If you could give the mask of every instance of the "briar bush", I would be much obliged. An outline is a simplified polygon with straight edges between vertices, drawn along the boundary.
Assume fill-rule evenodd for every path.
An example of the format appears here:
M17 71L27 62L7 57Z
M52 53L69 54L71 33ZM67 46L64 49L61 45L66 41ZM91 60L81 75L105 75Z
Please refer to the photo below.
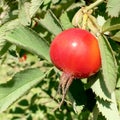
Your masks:
M0 120L19 120L17 119L25 120L42 120L40 119L49 120L119 120L120 118L120 42L120 0L1 0L0 3ZM73 80L72 84L70 86L63 104L60 109L56 109L59 105L62 97L60 91L58 91L58 87L60 78L62 72L57 69L52 63L50 59L49 51L50 45L53 39L60 33L65 30L70 28L77 28L84 29L92 33L97 38L99 45L101 57L101 67L99 71L95 74L87 78L82 79L78 78Z

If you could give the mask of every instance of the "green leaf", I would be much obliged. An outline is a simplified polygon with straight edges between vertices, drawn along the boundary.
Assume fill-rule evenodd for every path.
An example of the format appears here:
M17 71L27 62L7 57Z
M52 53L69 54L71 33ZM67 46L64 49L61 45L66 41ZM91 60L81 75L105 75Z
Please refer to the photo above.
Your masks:
M7 42L3 45L3 46L1 50L0 51L0 57L5 54L11 45L11 43Z
M30 25L31 24L31 20L29 11L30 7L30 3L28 2L24 2L26 3L21 2L20 4L20 8L18 16L20 23L26 26L26 25Z
M61 0L51 0L53 4L55 4L59 2Z
M6 84L0 85L0 113L4 111L14 102L20 97L24 94L30 89L42 80L42 78L46 75L39 70L40 69L34 68L32 69L28 69L20 72L15 75L11 81L10 81Z
M120 0L108 0L107 5L107 11L109 16L114 17L118 17L120 14Z
M101 52L102 68L103 79L105 83L105 85L106 87L109 92L110 93L114 91L116 85L117 73L117 65L115 60L115 56L114 55L111 47L108 41L105 37L105 36L100 35L98 38L99 40L100 52Z
M44 0L44 3L45 5L51 2L51 0Z
M5 41L4 37L6 33L15 28L20 24L18 20L19 19L16 19L12 20L4 24L0 27L0 56L4 55L5 52L6 54L6 52L11 45L11 44Z
M112 102L104 101L103 99L97 98L97 103L96 103L99 110L99 112L101 112L103 116L106 116L104 117L108 120L120 120L119 112L118 111L116 102L115 97L114 91L111 96L112 96Z
M31 0L30 9L29 13L30 11L30 16L32 19L33 16L37 11L42 4L43 2L43 0Z
M120 88L120 79L119 77L117 83L116 87L119 88Z
M6 23L0 27L0 38L2 38L6 33L7 32L8 32L13 29L15 28L20 24L18 19L13 19L15 20L12 20Z
M66 13L68 12L64 12L61 16L60 18L61 24L64 29L73 28L72 22L71 24L68 14Z
M106 21L102 27L102 31L104 32L109 31L120 29L120 17L118 18L111 18Z
M120 89L116 89L115 91L116 99L119 111L119 115L120 113Z
M42 38L36 33L30 29L21 25L19 25L19 26L11 31L8 32L4 38L10 42L19 46L30 52L35 53L40 56L41 56L49 61L50 61L49 54L49 47L43 38Z
M37 104L44 105L47 107L47 110L48 108L53 109L58 106L57 100L56 102L51 96L50 98L50 96L47 92L39 88L38 91L39 89L38 94L39 92L39 96Z
M113 36L111 38L116 41L119 42L120 42L120 31L118 32Z
M96 104L93 110L93 120L98 120L99 112L99 108L98 110L97 106Z
M95 76L92 76L89 78L88 79L89 82L88 83L89 85L91 81L91 87L93 91L96 95L98 97L105 100L110 101L111 101L111 95L108 91L105 84L104 80L102 76L101 71Z
M80 106L78 108L80 112L79 113L80 113L79 116L76 120L91 120L90 111L87 109L85 107L83 108L83 106ZM83 109L82 108L83 108Z
M48 11L43 19L40 19L39 23L50 32L55 35L59 34L62 30L60 23L54 14L50 11Z

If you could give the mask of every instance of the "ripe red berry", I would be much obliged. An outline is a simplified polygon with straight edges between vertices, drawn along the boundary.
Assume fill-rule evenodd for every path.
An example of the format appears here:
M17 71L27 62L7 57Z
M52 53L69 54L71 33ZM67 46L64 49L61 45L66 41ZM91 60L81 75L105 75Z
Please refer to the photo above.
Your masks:
M89 32L88 31L77 28L71 28L69 29L64 31L55 37L51 44L50 49L50 56L53 63L56 67L62 71L63 71L63 74L61 78L62 79L60 85L61 86L65 88L62 88L62 91L65 92L66 88L67 90L69 86L74 78L85 78L90 76L94 74L100 69L101 63L100 51L99 48L97 38L94 36Z
M88 31L77 28L73 28L66 30L61 33L57 36L55 38L52 42L51 46L50 47L50 56L53 63L56 67L66 73L68 73L75 77L82 78L88 77L93 74L97 72L99 69L101 65L101 61L99 48L97 39L89 32Z

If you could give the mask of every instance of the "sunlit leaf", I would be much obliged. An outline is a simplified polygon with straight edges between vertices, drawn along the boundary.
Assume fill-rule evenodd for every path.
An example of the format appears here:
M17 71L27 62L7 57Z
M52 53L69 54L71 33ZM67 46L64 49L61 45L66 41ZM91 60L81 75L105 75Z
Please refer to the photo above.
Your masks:
M49 54L49 47L43 38L42 38L36 33L30 29L21 25L20 25L14 29L13 30L8 32L4 38L10 42L17 45L18 46L24 48L24 49L30 51L28 52L36 53L36 54L41 56L49 61L50 61Z
M120 42L120 31L118 32L113 36L111 38L116 41L119 42Z
M120 14L120 0L108 0L107 5L107 11L109 16L114 17L118 17Z
M24 2L26 3L21 2L20 7L19 13L18 16L20 23L24 25L30 25L31 24L31 20L29 11L30 7L30 3L28 2Z
M117 82L117 83L116 87L119 88L120 88L120 77Z
M2 38L6 33L7 32L8 32L13 29L17 27L20 23L18 19L13 19L15 20L12 20L6 23L0 27L0 38Z
M5 41L4 37L6 33L15 28L20 24L18 19L14 19L16 20L12 20L6 23L0 27L0 56L4 55L4 53L6 53L8 49L11 45L11 44Z
M116 89L115 92L116 99L118 107L119 113L120 115L120 89Z
M101 70L95 77L93 76L88 79L89 83L88 83L89 85L91 81L91 87L93 91L96 95L97 96L102 99L109 101L111 101L111 95L107 89L103 78L101 74Z
M44 3L45 5L51 2L51 0L44 0Z
M62 26L64 29L72 28L73 27L72 23L71 23L69 18L67 14L67 12L65 12L61 15L60 19Z
M108 41L105 37L100 35L98 38L99 40L100 52L101 52L102 68L103 79L105 83L105 85L106 87L109 92L110 93L114 91L116 85L117 73L117 67L115 58L111 47Z
M0 85L0 112L4 111L14 102L20 97L24 94L30 89L34 86L41 81L45 74L42 73L39 69L35 68L34 69L30 69L22 71L16 74L11 81L6 84Z
M60 23L53 13L50 11L49 12L48 11L43 19L40 19L39 23L50 32L55 35L59 34L62 30Z
M118 18L110 18L106 21L102 27L102 31L104 32L109 31L120 29L120 17Z
M52 3L55 4L59 2L61 0L52 0Z
M52 99L49 95L50 94L47 94L44 90L40 89L38 89L39 91L38 90L39 96L39 98L37 104L45 105L47 107L53 109L58 106L57 100L56 102L53 97Z
M102 99L97 98L97 106L99 110L102 114L104 116L106 116L104 117L108 120L119 120L120 119L119 112L118 111L116 102L115 98L115 94L113 91L112 96L112 102L105 101Z
M42 4L43 2L43 0L31 0L30 9L29 13L30 11L30 17L34 17L33 16L37 11Z

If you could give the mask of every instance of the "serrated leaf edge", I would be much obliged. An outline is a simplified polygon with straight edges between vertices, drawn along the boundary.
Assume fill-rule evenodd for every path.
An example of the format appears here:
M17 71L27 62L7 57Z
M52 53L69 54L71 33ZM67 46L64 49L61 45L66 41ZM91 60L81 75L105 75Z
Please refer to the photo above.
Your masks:
M120 116L119 113L117 109L117 105L115 99L115 95L113 91L112 96L112 98L115 100L111 100L113 101L109 103L114 103L117 111L118 113L117 112L118 116L117 116L120 120ZM101 114L107 119L105 120L111 120L113 119L108 119L106 115L106 113L105 115L103 111L99 109L98 100L96 103L96 106ZM101 100L103 100L102 98ZM99 100L99 97L98 98ZM97 99L97 98L96 97L96 99ZM117 118L117 120L118 120L118 119Z

